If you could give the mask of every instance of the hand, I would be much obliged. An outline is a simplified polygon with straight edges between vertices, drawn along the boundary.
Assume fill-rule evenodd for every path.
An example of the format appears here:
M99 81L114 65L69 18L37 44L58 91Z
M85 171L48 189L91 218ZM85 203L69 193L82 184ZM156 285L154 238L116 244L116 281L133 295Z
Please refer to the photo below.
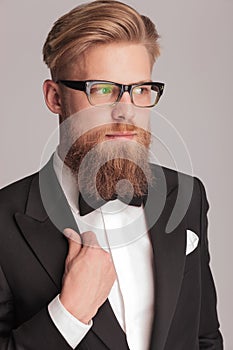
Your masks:
M63 234L68 238L69 246L69 251L66 259L65 270L63 277L63 285L60 297L60 301L69 312L80 321L86 324L95 316L100 306L104 303L108 296L116 278L116 275L113 263L111 259L111 255L100 247L94 233L90 231L82 233L83 245L82 245L80 236L72 229L65 229Z

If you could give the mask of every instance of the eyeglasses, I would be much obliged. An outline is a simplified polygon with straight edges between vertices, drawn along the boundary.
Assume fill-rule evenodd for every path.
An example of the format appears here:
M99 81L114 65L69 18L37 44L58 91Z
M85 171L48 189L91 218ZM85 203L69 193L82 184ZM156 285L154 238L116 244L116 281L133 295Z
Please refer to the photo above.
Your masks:
M159 82L144 82L144 83L128 85L120 84L108 81L98 80L79 81L67 80L59 80L55 83L60 83L72 89L82 91L87 95L88 100L90 104L94 106L109 105L113 105L118 102L119 102L124 92L128 92L131 98L131 102L136 106L144 108L154 107L158 102L160 98L163 93L164 88L164 84Z

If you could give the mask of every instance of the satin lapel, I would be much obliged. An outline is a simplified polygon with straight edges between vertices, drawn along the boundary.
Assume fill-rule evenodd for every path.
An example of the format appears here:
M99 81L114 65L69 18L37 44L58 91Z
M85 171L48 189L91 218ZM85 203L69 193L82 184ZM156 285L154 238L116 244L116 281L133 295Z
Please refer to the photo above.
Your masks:
M177 187L164 190L166 188L161 183L153 189L151 189L150 196L145 207L145 212L153 248L154 258L154 272L155 298L154 321L150 349L156 349L163 350L175 310L181 286L185 260L185 255L186 233L183 222L170 233L165 232L166 226L170 216L177 197ZM162 206L163 208L161 215L160 213ZM168 192L168 195L163 195Z
M31 185L28 197L27 205L25 214L21 213L16 213L15 218L22 234L36 256L43 266L45 270L50 276L55 284L60 290L61 284L61 280L64 269L64 264L68 249L67 241L63 235L62 232L65 227L71 227L78 231L72 214L69 208L65 197L61 189L54 172L52 164L52 159L48 164L42 169L40 173L34 176Z
M22 234L34 253L35 255L51 278L54 283L60 292L65 260L67 254L68 248L66 240L57 228L53 225L49 219L44 222L39 222L32 218L27 216L20 213L16 213L15 218L20 228Z
M130 350L127 343L126 336L124 332L120 326L110 305L108 299L101 307L98 312L93 321L93 326L91 330L104 342L109 349L114 350Z

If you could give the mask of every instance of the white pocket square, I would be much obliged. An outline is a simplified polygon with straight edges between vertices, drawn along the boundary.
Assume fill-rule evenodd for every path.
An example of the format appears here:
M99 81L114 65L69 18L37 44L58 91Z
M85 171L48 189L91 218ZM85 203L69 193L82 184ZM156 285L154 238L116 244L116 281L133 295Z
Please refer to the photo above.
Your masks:
M198 238L197 234L190 230L186 230L187 234L186 252L186 255L190 254L191 252L195 250L198 245L199 240L199 236Z

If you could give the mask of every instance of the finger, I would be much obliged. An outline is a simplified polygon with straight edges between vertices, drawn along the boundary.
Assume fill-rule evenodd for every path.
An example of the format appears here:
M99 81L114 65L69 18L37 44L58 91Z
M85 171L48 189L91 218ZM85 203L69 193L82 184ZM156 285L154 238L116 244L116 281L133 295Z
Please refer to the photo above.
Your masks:
M67 237L69 245L69 249L68 254L70 259L79 253L82 247L82 241L80 236L77 232L72 229L68 228L65 228L63 232L66 237Z
M72 240L77 243L80 244L82 244L81 238L79 233L78 233L74 230L70 228L65 228L63 232L63 233L68 239Z
M82 239L83 247L87 248L90 247L96 248L100 248L100 246L98 242L97 238L94 232L90 231L85 231L87 232L82 233Z

